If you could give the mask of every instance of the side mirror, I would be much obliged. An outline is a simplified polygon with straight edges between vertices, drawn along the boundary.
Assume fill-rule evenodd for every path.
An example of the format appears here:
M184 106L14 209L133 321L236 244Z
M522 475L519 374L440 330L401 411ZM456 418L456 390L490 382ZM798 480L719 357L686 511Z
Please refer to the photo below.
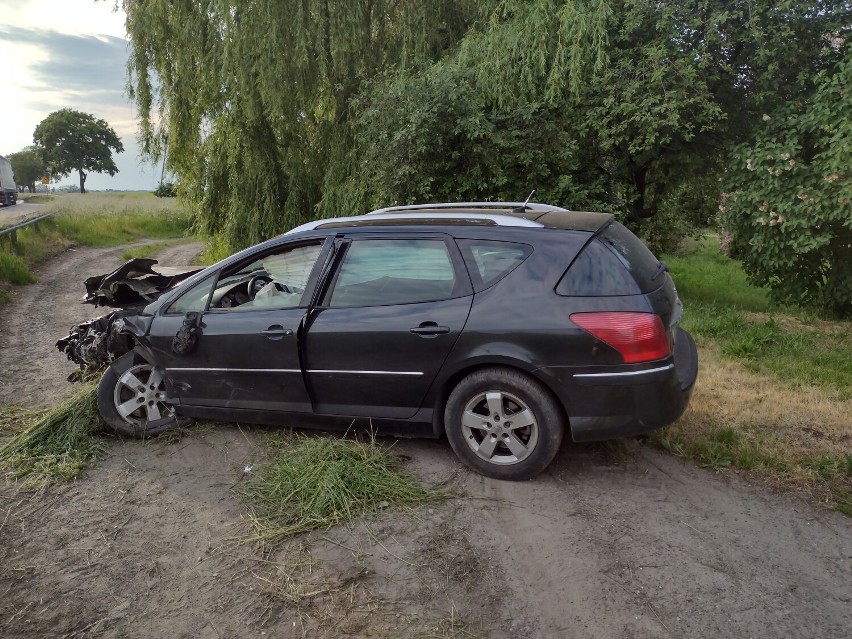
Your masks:
M177 355L185 355L189 353L194 349L201 334L201 319L202 313L192 311L186 313L182 325L176 334L172 341L171 349Z

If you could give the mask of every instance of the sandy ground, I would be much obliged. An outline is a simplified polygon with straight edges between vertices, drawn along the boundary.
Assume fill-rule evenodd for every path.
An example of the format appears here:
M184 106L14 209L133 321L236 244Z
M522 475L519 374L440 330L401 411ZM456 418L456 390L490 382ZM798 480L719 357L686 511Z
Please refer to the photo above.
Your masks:
M511 483L484 478L461 468L445 441L385 441L425 483L449 485L460 497L408 513L395 513L298 539L269 552L233 542L247 531L246 510L235 495L246 469L263 461L273 429L222 427L200 429L182 438L141 442L110 439L108 457L77 482L34 497L10 483L0 488L0 637L493 637L631 638L636 637L841 637L852 629L852 523L841 514L746 483L733 474L717 475L633 441L618 446L566 444L551 468L533 482ZM58 257L39 272L40 283L23 288L0 314L0 403L46 406L74 390L63 378L73 369L51 346L72 322L89 317L91 309L77 305L82 277L115 267L119 250L81 250ZM175 265L195 252L190 245L166 249L160 261Z

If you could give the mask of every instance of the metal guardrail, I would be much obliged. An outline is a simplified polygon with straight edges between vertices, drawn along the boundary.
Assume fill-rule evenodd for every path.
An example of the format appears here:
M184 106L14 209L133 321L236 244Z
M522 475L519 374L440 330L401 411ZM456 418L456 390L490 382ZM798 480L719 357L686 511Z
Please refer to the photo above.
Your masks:
M0 238L9 234L11 243L13 246L17 244L17 231L30 226L37 226L39 222L45 221L53 216L50 214L45 214L4 229L0 229Z

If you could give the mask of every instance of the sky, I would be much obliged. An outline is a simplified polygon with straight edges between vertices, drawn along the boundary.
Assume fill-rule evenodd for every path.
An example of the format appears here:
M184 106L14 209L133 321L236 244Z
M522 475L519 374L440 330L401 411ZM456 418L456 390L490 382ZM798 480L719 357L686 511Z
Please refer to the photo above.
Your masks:
M0 0L0 64L4 77L0 99L0 155L6 156L34 143L32 137L35 126L51 113L65 107L89 113L107 121L121 139L125 150L113 157L120 172L115 175L89 173L85 188L92 190L153 190L159 181L160 170L141 160L135 138L137 123L134 110L125 93L128 50L123 12L115 10L115 0ZM56 186L77 183L79 179L76 172L57 182Z

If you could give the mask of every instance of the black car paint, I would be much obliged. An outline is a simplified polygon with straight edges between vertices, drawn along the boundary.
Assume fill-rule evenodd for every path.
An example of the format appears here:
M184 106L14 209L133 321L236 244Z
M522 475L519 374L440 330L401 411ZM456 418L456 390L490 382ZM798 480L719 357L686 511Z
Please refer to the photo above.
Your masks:
M694 360L694 344L687 333L679 330L672 355L656 362L625 366L617 352L573 324L568 317L576 311L631 310L657 313L673 331L681 312L669 273L657 278L661 287L645 295L576 298L541 294L554 289L571 262L593 236L588 230L511 228L511 240L535 247L523 264L488 289L444 301L364 309L324 307L322 297L353 233L362 229L326 228L274 239L237 254L193 276L149 306L127 326L144 358L166 369L169 398L181 415L274 424L287 421L286 414L298 414L299 423L333 428L368 422L381 431L404 436L440 435L443 430L442 406L455 383L469 372L485 365L503 365L521 369L544 383L567 409L572 438L580 442L642 432L677 419L689 401L697 365L693 360L679 367L690 369L685 380L679 379L675 359ZM181 293L203 279L261 252L314 239L327 243L308 284L318 289L295 310L246 312L226 330L219 324L227 314L208 309L203 315L198 349L188 357L176 357L168 346L184 317L163 312ZM371 225L362 232L376 238L404 234L443 236L452 247L455 239L506 240L505 227L453 228L451 238L443 226L396 227ZM360 371L368 361L371 371L408 372L412 362L420 361L424 376L413 388L408 378L360 373L338 374L312 371ZM575 376L610 372L647 371L639 385ZM212 371L201 380L193 370L213 366L217 368L255 369L270 365L284 373L268 375ZM450 332L424 336L410 330L432 322ZM471 278L457 248L452 251L458 278ZM285 333L272 341L262 331L279 326ZM370 325L375 321L394 330L383 337ZM585 226L605 225L604 216L591 215ZM242 325L235 338L234 323Z

